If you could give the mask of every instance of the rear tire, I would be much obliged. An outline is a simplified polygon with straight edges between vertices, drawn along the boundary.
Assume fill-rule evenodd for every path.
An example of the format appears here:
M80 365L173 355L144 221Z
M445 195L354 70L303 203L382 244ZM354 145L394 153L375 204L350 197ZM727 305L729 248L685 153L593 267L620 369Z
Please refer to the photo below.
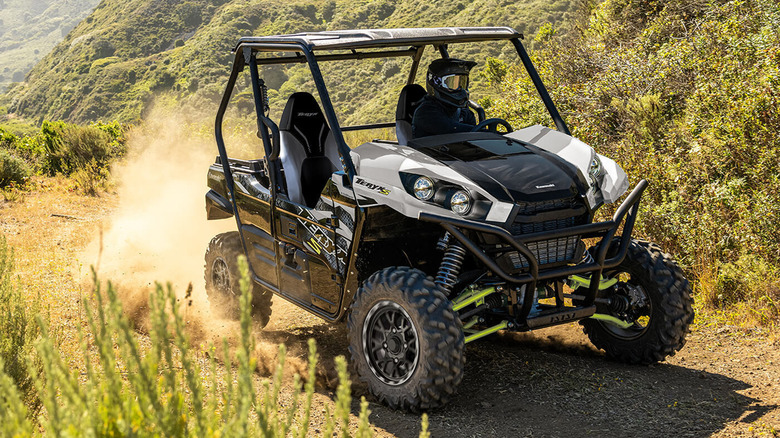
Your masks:
M659 246L649 242L633 240L629 244L625 260L614 269L604 273L605 278L618 278L619 282L611 288L599 292L600 297L618 297L629 307L623 312L602 304L597 305L597 312L613 316L635 324L627 329L612 324L592 319L581 320L584 331L595 346L604 350L609 358L632 364L650 364L662 361L667 357L673 355L685 345L685 338L694 319L689 283L671 256L663 252ZM616 248L621 242L616 239L611 248Z
M240 276L237 264L238 256L244 254L239 233L234 231L217 235L210 242L205 255L205 277L206 291L212 312L216 313L220 318L235 320L240 319L240 306L239 301L241 293L239 283ZM251 314L254 320L261 328L266 326L270 319L273 293L263 289L252 280L251 284L252 302Z
M389 267L374 273L357 292L348 320L350 351L354 368L360 380L366 383L370 392L381 402L392 408L417 412L441 406L447 403L462 379L465 362L462 325L450 302L435 283L421 271L407 267Z

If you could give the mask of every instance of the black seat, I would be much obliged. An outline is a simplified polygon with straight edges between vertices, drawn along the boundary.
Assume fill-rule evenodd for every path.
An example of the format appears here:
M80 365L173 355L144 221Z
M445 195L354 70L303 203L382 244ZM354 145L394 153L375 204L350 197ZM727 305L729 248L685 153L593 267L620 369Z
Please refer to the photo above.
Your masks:
M316 204L322 191L331 175L337 168L331 156L335 153L337 158L336 145L322 111L312 95L305 92L299 92L291 95L284 109L279 127L280 133L280 159L284 169L289 200L313 208Z
M412 136L412 120L414 112L421 102L427 93L423 87L417 84L408 84L402 88L400 93L396 111L396 135L400 145L407 145Z

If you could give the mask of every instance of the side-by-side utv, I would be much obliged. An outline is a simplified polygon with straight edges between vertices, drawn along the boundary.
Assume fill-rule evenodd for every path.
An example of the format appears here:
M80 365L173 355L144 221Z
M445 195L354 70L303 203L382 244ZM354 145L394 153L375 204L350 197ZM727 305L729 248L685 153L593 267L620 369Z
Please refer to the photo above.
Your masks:
M235 218L237 231L216 235L206 251L206 280L210 303L235 314L238 290L236 256L246 254L253 280L253 315L261 326L268 322L274 294L332 323L347 321L350 351L355 372L377 398L391 407L416 411L440 406L453 396L464 372L464 345L499 331L527 331L578 320L593 343L613 359L642 365L657 362L681 349L694 317L688 282L672 258L652 243L631 239L640 200L648 183L642 179L625 197L610 221L594 222L594 212L605 203L616 203L628 190L628 180L621 167L572 136L546 90L515 30L500 27L358 30L241 38L235 48L235 61L216 118L217 161L208 169L207 219ZM425 51L445 59L463 43L477 44L502 41L512 45L548 111L555 129L538 125L514 129L503 119L488 119L477 103L469 103L479 121L473 131L413 138L410 125L415 107L426 92L415 81ZM399 85L395 120L357 126L340 125L319 65L372 58L406 58L410 69L407 82ZM229 158L222 134L223 120L239 75L249 69L259 136L256 160ZM311 71L314 87L292 92L280 118L271 118L262 66L305 63ZM345 131L395 127L395 137L349 146L344 139Z

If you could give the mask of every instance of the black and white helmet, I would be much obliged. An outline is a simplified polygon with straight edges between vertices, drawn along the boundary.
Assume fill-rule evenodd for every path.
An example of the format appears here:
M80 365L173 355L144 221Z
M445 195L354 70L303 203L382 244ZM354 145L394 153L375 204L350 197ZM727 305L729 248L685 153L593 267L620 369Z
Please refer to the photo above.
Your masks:
M427 77L426 81L428 93L444 103L458 107L465 107L469 98L468 84L469 86L469 72L476 64L476 62L450 58L433 60L428 68Z

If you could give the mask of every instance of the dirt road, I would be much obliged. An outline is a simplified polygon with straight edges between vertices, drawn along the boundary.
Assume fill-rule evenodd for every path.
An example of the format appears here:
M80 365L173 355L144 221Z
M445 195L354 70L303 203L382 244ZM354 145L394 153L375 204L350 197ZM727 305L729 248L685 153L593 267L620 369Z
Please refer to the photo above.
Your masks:
M432 436L469 437L511 436L556 437L566 436L639 437L774 436L780 428L780 358L778 344L759 334L749 336L726 327L696 325L683 350L664 363L648 367L623 365L606 360L602 353L593 349L576 323L529 334L504 334L467 346L467 364L464 379L453 402L445 408L429 413ZM285 315L273 318L265 336L273 336L294 348L311 336L317 340L324 361L347 351L346 334L343 328L336 329L313 318L294 322L292 306L277 299L276 310ZM372 402L371 421L382 435L405 437L417 436L420 421L416 415L402 414ZM355 384L355 396L365 395L365 388Z
M431 435L442 437L566 436L633 437L778 436L780 425L780 342L775 334L709 323L710 319L699 318L684 350L664 363L648 367L628 366L607 361L600 352L594 350L576 324L542 331L531 335L500 335L467 345L467 368L457 396L449 406L430 413ZM76 256L116 208L115 194L98 199L86 198L55 188L30 194L23 203L0 205L0 228L17 251L17 263L23 286L56 295L52 315L63 323L78 326L78 294L83 292L77 278L88 268ZM269 327L256 333L262 345L271 346L284 341L292 356L304 357L306 340L312 336L318 343L323 377L318 387L313 428L322 420L324 407L330 404L334 382L329 375L335 355L347 354L346 334L342 326L330 326L277 298ZM379 436L413 437L419 433L420 416L393 411L371 402L371 423ZM352 388L356 400L367 392L359 383ZM202 254L193 257L196 272L202 268ZM355 400L352 411L359 409Z

